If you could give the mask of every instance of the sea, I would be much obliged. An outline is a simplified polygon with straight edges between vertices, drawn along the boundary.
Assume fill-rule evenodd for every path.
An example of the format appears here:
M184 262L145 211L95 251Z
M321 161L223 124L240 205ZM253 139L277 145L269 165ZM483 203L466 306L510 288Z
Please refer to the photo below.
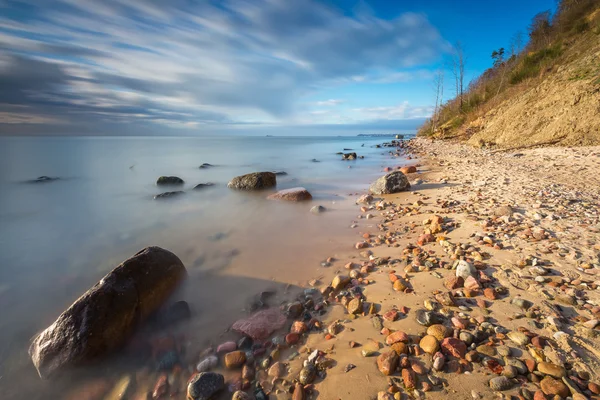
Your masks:
M220 136L212 137L0 137L0 392L3 399L34 399L61 398L76 382L72 379L52 385L39 379L27 353L31 339L51 323L78 297L121 262L146 246L160 246L173 252L182 260L191 276L179 296L190 304L193 319L187 330L187 340L208 345L247 309L248 300L267 290L287 290L291 287L307 287L307 281L318 276L327 258L348 249L357 233L351 226L359 214L354 202L388 166L395 167L408 162L400 157L390 161L389 149L375 147L394 138L345 136L331 137ZM292 203L267 200L265 196L274 191L244 192L227 189L227 183L235 176L258 171L282 172L277 177L277 190L303 186L313 195L312 202ZM157 177L179 176L186 183L175 188L156 186ZM183 195L155 200L154 195L170 190L182 190ZM338 152L354 152L365 158L343 162ZM317 215L309 212L314 205L322 205L327 210ZM42 175L58 179L45 182L31 182ZM200 183L214 183L209 187L194 189Z

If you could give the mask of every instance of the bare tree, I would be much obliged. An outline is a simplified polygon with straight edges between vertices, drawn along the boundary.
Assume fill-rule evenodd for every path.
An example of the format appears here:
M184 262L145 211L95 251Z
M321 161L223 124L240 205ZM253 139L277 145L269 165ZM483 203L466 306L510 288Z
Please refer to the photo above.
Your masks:
M510 44L510 57L517 57L523 49L524 41L524 35L522 31L518 31L511 39Z
M444 76L444 71L441 67L434 77L433 83L433 87L435 92L435 105L431 123L432 129L432 134L435 133L436 128L438 123L440 110L443 103L443 98Z
M459 111L463 111L464 97L464 75L465 65L466 59L464 53L464 48L459 40L454 46L454 51L452 55L451 63L452 67L452 72L455 79L455 84L456 96L459 101Z

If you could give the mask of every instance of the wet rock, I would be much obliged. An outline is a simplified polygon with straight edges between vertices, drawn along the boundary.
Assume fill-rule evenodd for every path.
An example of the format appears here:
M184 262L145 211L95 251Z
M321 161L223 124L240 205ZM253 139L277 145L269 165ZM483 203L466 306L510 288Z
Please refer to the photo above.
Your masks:
M414 166L404 166L406 167L401 167L400 170L402 173L407 174L411 173L415 173L417 172L417 168Z
M374 194L388 194L400 192L410 189L410 184L407 177L403 173L399 171L395 171L389 173L375 181L370 187L370 192Z
M239 390L233 393L232 400L252 400L252 396L251 396L244 392L240 390Z
M549 375L555 378L559 379L566 376L566 371L564 367L560 366L547 362L541 362L537 364L537 370L545 375Z
M228 353L236 350L237 346L236 342L232 341L228 341L221 344L217 347L217 353Z
M569 396L570 392L567 386L560 380L555 379L549 376L545 376L540 383L540 386L543 392L547 395L557 395L564 398Z
M213 186L216 184L209 182L205 183L202 183L198 184L192 189L197 190L208 188Z
M324 206L318 205L317 206L313 206L310 210L310 212L314 214L318 214L322 213L326 211L326 209Z
M438 340L435 336L431 335L425 335L420 341L419 346L427 353L431 354L435 354L439 349L439 344Z
M155 312L171 295L187 275L186 270L179 258L169 251L156 247L147 247L118 266L62 313L54 323L35 338L29 349L29 353L36 368L43 379L56 372L101 358L124 345L142 321Z
M247 318L236 321L232 326L233 330L248 336L254 340L265 340L275 331L282 328L285 325L286 319L285 315L277 308L271 308L269 309L261 310Z
M212 355L206 358L199 363L197 364L196 368L198 372L207 372L215 368L218 364L218 359L216 356Z
M200 169L205 169L215 166L213 165L208 163L204 163L199 166Z
M509 379L505 376L500 376L498 377L493 378L489 381L489 385L492 390L497 391L504 391L508 390L512 388L513 384L510 379Z
M188 385L187 394L188 400L208 400L215 394L224 388L225 384L223 375L212 372L204 372L196 375L191 379Z
M305 188L301 187L293 188L282 190L268 196L267 199L274 200L293 201L291 202L307 201L312 199L312 195Z
M296 383L292 396L292 400L305 400L306 398L304 388L301 383Z
M37 178L27 181L29 183L46 183L55 181L61 179L58 177L41 176Z
M168 191L170 192L165 192L158 194L153 197L156 200L171 198L176 197L186 193L183 191Z
M184 184L184 182L181 178L174 176L162 176L157 179L156 184L159 185L179 185Z
M226 368L233 369L242 367L246 361L246 355L244 351L237 350L239 351L235 351L227 353L224 358L224 363Z
M302 385L306 385L312 383L316 377L317 371L316 367L312 364L308 364L300 371L298 379L299 381Z
M349 277L342 275L336 275L332 281L331 287L335 290L340 290L342 289L350 283L350 281Z
M357 154L354 152L350 153L343 153L342 156L342 160L353 160L357 159Z
M377 365L380 372L387 376L393 374L396 370L398 366L399 357L395 351L387 351L379 355L377 359Z
M276 175L271 172L257 172L235 177L228 183L228 187L232 189L243 190L260 190L270 188L276 186Z
M270 367L268 371L268 375L275 378L280 378L286 375L287 371L285 365L280 362L276 362Z

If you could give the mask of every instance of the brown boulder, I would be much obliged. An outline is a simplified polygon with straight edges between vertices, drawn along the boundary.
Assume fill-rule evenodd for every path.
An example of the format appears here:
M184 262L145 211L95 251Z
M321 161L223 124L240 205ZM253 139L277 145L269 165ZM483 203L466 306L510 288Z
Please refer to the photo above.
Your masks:
M417 172L417 168L414 166L404 166L406 167L401 167L400 170L402 173L407 174L411 173L415 173Z
M311 200L312 196L305 188L301 187L293 188L282 190L268 196L267 199L274 200L280 200L296 202L303 201Z
M124 345L142 321L157 310L171 295L187 275L184 265L176 255L159 247L149 247L142 250L115 268L72 304L55 322L34 338L28 351L41 378L46 378L61 370L87 363L103 357Z
M399 357L397 353L393 350L391 351L385 352L378 356L377 361L377 365L380 372L387 376L393 374L396 370L398 365Z
M257 172L235 177L228 183L228 187L232 189L243 190L259 190L269 188L276 186L276 175L271 172Z

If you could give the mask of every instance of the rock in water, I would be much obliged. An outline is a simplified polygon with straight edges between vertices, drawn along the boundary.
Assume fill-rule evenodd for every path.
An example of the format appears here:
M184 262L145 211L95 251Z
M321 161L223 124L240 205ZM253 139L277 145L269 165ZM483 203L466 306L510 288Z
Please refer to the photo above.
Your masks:
M283 327L286 321L285 315L277 308L270 308L272 309L261 310L248 318L239 320L232 325L232 329L238 332L250 337L254 340L266 340L271 334L271 333Z
M342 156L342 160L355 160L357 158L357 154L354 152L350 153L343 153Z
M310 210L311 213L315 214L319 214L326 211L326 209L324 206L319 205L312 207Z
M370 187L370 192L374 194L388 194L395 193L407 190L411 187L407 177L403 173L399 171L395 171L389 173L375 181Z
M282 190L268 196L267 199L274 200L294 201L293 202L312 200L312 196L305 188L301 187L293 188Z
M235 177L228 183L228 187L232 189L243 190L259 190L269 188L276 186L276 175L271 172L257 172Z
M154 198L155 200L169 198L176 197L185 193L184 191L171 191L169 192L165 192L155 195Z
M206 188L214 186L216 184L209 182L205 183L201 183L196 185L193 189L197 190Z
M184 182L181 178L174 176L162 176L157 179L156 185L177 185L184 184Z
M308 363L310 364L307 365L300 371L298 379L299 381L302 385L306 385L312 383L316 377L317 371L316 367L312 364Z
M55 181L61 179L57 177L41 176L37 178L32 180L27 181L27 182L32 183L43 183Z
M149 247L142 250L118 266L78 299L51 325L34 339L29 349L29 353L40 377L46 378L59 371L98 359L121 347L130 337L141 322L158 309L169 297L187 275L184 265L176 255L159 247Z
M212 372L204 372L196 375L191 379L188 385L187 396L188 400L209 400L214 394L223 389L225 385L223 375Z

